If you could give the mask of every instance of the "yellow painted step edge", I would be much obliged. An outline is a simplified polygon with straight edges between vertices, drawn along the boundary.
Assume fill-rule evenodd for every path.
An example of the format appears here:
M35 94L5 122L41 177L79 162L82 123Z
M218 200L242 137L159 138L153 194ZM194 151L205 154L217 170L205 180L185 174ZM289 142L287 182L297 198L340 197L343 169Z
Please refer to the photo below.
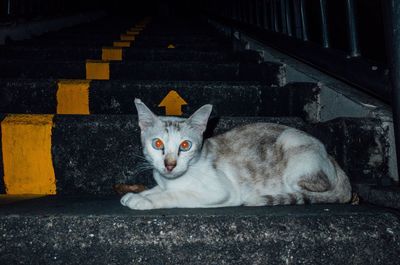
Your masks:
M57 114L80 114L85 115L90 114L89 105L89 96L90 80L58 80L57 99Z
M102 60L105 61L122 61L123 53L123 49L120 47L103 47L102 50Z
M113 44L114 47L129 47L131 46L131 42L129 41L114 41Z
M56 194L56 182L52 159L51 147L52 139L51 139L53 123L53 115L9 114L1 123L3 164L5 189L7 194Z
M109 63L108 61L96 60L87 60L86 63L86 79L89 80L109 80L110 78L110 68Z

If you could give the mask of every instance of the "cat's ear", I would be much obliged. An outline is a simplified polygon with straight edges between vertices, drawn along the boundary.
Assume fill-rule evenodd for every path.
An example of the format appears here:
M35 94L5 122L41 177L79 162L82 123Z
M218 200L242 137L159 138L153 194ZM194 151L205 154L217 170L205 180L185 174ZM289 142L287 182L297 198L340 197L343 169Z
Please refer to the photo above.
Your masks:
M198 109L195 113L190 116L187 122L188 122L189 125L197 130L202 134L206 129L208 120L212 110L212 105L208 104L207 104Z
M158 119L156 115L139 99L135 98L135 105L138 113L139 127L140 127L142 131L144 131L148 128L154 125L157 119Z

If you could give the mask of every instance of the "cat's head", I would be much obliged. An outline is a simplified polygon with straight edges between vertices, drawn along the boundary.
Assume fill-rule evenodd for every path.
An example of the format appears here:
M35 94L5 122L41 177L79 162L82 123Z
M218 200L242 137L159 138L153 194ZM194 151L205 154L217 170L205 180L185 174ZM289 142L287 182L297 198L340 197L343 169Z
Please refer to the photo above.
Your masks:
M143 152L146 158L160 174L166 178L171 179L177 178L185 173L190 165L197 161L202 147L203 139L203 134L206 128L208 120L212 110L212 105L205 105L196 111L192 116L187 119L175 117L169 117L157 116L139 99L135 99L135 103L138 114L139 126L141 130L141 139L143 148Z

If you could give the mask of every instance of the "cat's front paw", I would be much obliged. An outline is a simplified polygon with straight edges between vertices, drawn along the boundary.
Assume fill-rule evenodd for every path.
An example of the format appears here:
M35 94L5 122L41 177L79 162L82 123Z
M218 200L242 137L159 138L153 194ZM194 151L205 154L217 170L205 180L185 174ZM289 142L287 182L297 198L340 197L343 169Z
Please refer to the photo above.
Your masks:
M150 200L143 196L139 194L130 193L126 193L121 199L121 204L135 210L143 210L154 209L154 205L153 204Z

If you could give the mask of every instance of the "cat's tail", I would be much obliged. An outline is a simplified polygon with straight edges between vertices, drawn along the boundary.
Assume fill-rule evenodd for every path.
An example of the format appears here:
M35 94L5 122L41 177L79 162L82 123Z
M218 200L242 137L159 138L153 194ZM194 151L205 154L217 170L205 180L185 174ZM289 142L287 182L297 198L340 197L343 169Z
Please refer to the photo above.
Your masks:
M346 203L350 201L352 196L351 185L348 177L346 174L337 162L331 157L329 157L330 160L332 164L333 164L336 171L336 182L333 186L331 190L327 191L327 194L332 196L336 196L337 199L339 203Z
M351 199L351 187L349 179L345 173L334 159L330 157L330 160L332 163L336 172L336 176L335 181L330 182L330 188L325 191L317 192L306 190L301 190L283 194L279 194L267 195L263 196L265 200L265 205L282 205L301 204L324 203L348 203Z

